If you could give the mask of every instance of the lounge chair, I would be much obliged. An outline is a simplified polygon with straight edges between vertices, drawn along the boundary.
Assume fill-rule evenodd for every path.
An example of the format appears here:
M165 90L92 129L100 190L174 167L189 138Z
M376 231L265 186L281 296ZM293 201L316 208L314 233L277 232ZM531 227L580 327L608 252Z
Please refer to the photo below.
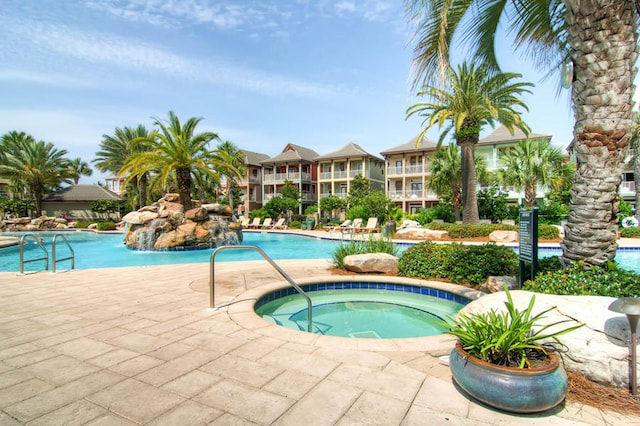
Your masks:
M258 229L260 226L261 217L255 217L251 223L247 225L247 228L250 229Z
M342 229L342 233L350 233L352 234L357 233L359 228L361 228L363 219L357 218L353 220L352 224L343 228Z
M332 232L338 230L342 230L347 227L351 225L351 220L347 219L339 225L333 226L327 226L323 227L324 230L328 232Z
M377 221L378 221L377 217L373 217L368 219L367 224L365 227L361 227L357 229L356 228L356 232L363 233L367 233L369 234L373 232L379 232L380 230L377 226Z
M262 224L262 229L267 229L271 227L272 220L273 219L268 217L266 218L265 218Z
M271 225L270 229L287 229L287 225L283 222L285 222L285 218L280 218L275 224Z
M244 228L248 227L250 223L250 219L246 217L243 217L241 221L241 226Z

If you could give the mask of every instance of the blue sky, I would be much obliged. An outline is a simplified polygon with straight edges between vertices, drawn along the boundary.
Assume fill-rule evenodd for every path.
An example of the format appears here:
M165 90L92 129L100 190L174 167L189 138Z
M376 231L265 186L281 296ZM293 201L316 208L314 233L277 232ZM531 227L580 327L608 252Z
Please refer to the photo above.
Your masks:
M24 131L68 151L68 157L81 157L90 163L104 134L112 134L115 127L143 125L152 128L152 115L164 118L171 109L181 118L204 117L198 129L217 132L222 139L232 141L241 148L276 156L288 142L312 148L323 155L354 141L373 154L408 141L421 131L419 118L405 119L405 109L417 100L410 93L411 55L410 32L401 0L0 0L0 134L13 130ZM573 120L567 93L556 96L555 81L542 82L530 63L513 54L507 42L501 52L503 70L523 73L523 80L535 83L534 94L523 97L531 110L523 116L534 132L553 135L553 143L565 147L571 140ZM105 177L96 173L80 183L97 182ZM439 132L434 128L427 136L437 140Z

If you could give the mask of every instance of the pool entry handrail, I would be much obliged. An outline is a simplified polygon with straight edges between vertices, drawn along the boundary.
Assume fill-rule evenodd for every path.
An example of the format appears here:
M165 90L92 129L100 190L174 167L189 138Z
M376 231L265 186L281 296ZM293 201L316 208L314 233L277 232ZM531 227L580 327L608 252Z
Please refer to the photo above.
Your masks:
M233 246L222 246L215 249L211 255L210 260L210 280L209 284L210 288L210 308L215 308L215 302L214 288L215 280L215 257L219 252L227 250L252 250L258 252L265 260L271 264L281 276L287 280L292 287L306 300L308 307L308 324L307 331L312 333L312 303L310 298L295 281L260 248L256 246L248 245L237 245Z
M28 233L21 236L19 243L20 265L20 275L25 275L24 268L24 264L44 260L45 262L45 266L44 270L49 270L49 253L44 243L44 239L36 237L33 233ZM67 260L71 260L71 269L75 269L75 253L67 239L63 234L57 233L52 237L52 273L56 273L56 263ZM45 256L38 258L24 260L24 246L28 241L32 241L41 249ZM61 237L70 252L70 256L63 258L56 258L56 241L58 237ZM33 271L32 273L39 272L37 271Z
M49 257L48 252L44 244L43 240L36 238L34 234L30 233L21 236L19 243L20 267L20 274L24 276L24 264L38 261L43 260L45 261L45 269L43 270L48 270L49 261ZM30 240L36 244L44 253L44 257L37 258L26 260L24 260L24 247L27 241Z
M56 271L56 266L57 262L59 262L67 260L71 260L71 265L70 269L73 270L75 267L75 255L74 251L69 243L67 239L63 234L58 233L53 236L52 243L52 272L55 273ZM70 252L70 256L63 258L57 259L56 254L56 241L58 237L61 237L63 241L69 250Z

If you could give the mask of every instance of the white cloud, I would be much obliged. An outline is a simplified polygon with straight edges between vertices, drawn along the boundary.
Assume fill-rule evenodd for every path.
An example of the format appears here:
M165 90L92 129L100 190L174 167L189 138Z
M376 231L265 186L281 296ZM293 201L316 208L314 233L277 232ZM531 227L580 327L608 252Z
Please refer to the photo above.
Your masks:
M220 86L232 86L246 91L274 96L286 95L319 98L332 98L339 94L340 89L307 81L230 64L226 61L208 57L204 59L187 57L173 53L163 46L134 39L111 34L76 30L64 25L30 21L21 23L7 22L4 29L7 35L4 42L19 44L26 51L38 51L40 56L49 58L50 62L46 66L47 71L57 63L72 73L78 70L68 65L69 57L79 61L79 67L89 62L92 66L98 65L102 74L107 73L108 67L115 67L125 71L135 71L144 75L154 74L166 77L178 76L202 83ZM33 70L5 72L0 78L17 80L32 79L53 85L70 84L77 78L70 75L58 82L51 78L46 78L44 69L39 72ZM105 85L104 81L91 83L85 81L84 85Z

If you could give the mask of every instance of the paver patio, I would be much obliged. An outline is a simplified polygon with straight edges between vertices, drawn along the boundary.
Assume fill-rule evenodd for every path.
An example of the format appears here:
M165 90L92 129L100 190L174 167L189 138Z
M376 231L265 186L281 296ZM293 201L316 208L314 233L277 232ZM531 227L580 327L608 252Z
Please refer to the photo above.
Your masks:
M230 425L272 424L281 425L396 425L519 425L640 425L640 418L600 411L588 406L569 404L538 415L509 415L469 400L453 385L448 367L437 358L447 353L453 341L448 337L425 338L417 346L408 339L381 346L351 339L325 338L275 327L237 307L243 302L209 310L208 264L179 265L85 270L53 274L45 272L24 276L0 272L0 425L65 425ZM266 262L217 263L216 303L225 304L257 287L282 281ZM327 260L278 261L295 280L329 274Z

